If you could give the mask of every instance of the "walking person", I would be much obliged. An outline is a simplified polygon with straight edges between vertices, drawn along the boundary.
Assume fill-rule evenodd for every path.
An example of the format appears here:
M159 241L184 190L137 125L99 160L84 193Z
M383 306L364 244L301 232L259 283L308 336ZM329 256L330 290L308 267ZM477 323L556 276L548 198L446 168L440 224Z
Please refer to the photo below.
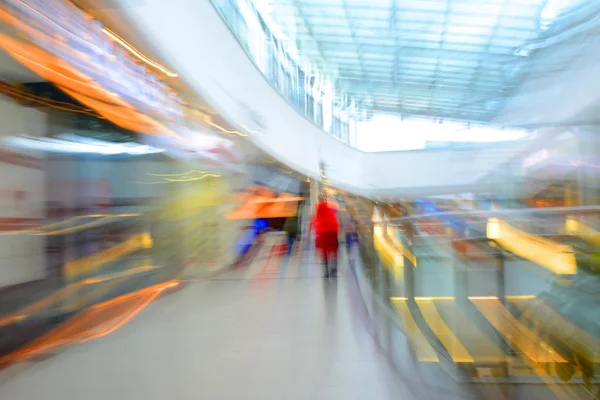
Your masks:
M348 216L344 225L345 231L345 238L348 254L352 257L352 252L357 242L357 233L356 224L352 216Z
M317 251L321 254L324 265L324 277L335 277L337 273L338 239L339 230L340 230L336 212L325 197L318 203L315 214L311 223L311 227L315 233L315 244Z
M284 224L283 229L287 234L287 248L288 258L290 258L297 238L299 229L298 224L299 213L297 216L287 217Z

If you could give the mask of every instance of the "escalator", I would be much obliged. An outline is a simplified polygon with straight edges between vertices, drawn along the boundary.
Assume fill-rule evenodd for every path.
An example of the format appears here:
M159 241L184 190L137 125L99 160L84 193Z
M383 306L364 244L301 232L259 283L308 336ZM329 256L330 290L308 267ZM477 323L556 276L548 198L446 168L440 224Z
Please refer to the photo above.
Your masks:
M547 339L568 362L555 371L561 381L566 382L581 379L585 385L592 385L600 372L600 287L600 255L598 251L598 232L583 221L594 218L588 214L564 216L564 214L553 218L537 218L530 225L546 239L563 246L567 246L571 250L576 267L573 273L554 276L549 288L538 294L537 298L521 304L518 310L522 319Z
M516 234L517 229L500 219L501 229L513 228L509 236L489 234L488 221L497 222L489 215L452 216L451 220L442 215L427 215L384 222L402 244L415 253L416 263L408 262L401 249L393 250L395 240L387 239L388 245L377 244L381 266L401 264L402 268L385 268L393 274L385 274L382 295L389 296L390 303L406 333L417 360L423 362L451 361L460 372L461 378L471 382L503 382L523 388L537 384L546 395L558 395L557 384L568 382L570 394L584 399L591 392L594 397L598 384L598 364L599 346L598 281L591 268L578 268L576 274L561 274L557 267L562 262L555 257L562 245L583 248L581 237L540 237L528 234ZM465 229L469 232L458 239L478 250L478 257L469 257L472 251L460 251L452 242L458 240L449 235L419 234L418 226L433 220L447 228ZM540 260L540 254L551 255L554 261ZM581 257L577 257L577 265L581 266ZM516 218L511 225L519 225ZM586 250L594 250L589 244Z

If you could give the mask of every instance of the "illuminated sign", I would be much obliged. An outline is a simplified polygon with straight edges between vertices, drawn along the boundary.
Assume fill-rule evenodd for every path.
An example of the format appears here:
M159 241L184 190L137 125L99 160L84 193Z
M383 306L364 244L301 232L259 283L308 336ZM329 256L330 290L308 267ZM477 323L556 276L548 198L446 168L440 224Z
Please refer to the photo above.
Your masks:
M139 155L152 154L164 152L164 149L153 147L132 142L128 143L121 143L109 142L70 134L66 134L53 138L41 138L24 135L20 136L8 136L0 140L0 143L10 147L35 150L48 152L90 154L107 155Z
M81 10L66 0L1 0L4 10L9 12L26 24L26 28L20 26L20 30L45 51L64 60L88 76L138 109L147 111L153 114L158 114L170 121L180 121L183 117L182 100L155 76L147 72L144 66L137 63L104 32L104 27L99 21L92 19Z

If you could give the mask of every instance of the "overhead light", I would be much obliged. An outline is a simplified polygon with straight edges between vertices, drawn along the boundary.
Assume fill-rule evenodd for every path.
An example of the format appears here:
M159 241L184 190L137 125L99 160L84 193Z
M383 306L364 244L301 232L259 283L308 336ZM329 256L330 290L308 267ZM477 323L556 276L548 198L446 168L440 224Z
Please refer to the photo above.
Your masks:
M160 153L166 150L154 147L137 143L121 143L107 142L75 135L62 135L56 138L35 137L24 135L22 136L10 136L2 139L2 143L8 146L17 148L60 153L85 154L112 155L140 155Z

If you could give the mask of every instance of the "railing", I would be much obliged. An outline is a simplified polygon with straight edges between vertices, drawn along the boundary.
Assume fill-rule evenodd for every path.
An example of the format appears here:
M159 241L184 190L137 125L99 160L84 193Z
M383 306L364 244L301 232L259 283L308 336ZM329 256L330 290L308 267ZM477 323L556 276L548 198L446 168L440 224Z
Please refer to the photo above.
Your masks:
M486 398L489 389L507 391L517 398L520 391L553 398L561 393L568 398L593 398L600 393L600 318L597 310L600 276L597 266L583 265L583 256L594 256L599 249L593 245L583 250L572 250L577 260L577 271L567 275L551 271L548 267L507 250L501 242L489 237L486 227L491 219L525 229L521 235L529 238L539 231L544 231L543 241L555 242L557 248L568 248L571 242L583 240L578 231L565 229L569 220L590 222L597 218L600 207L570 207L558 209L444 213L462 221L472 231L483 231L482 235L465 236L461 226L455 231L457 225L440 218L441 214L388 219L384 216L372 223L363 221L361 240L361 267L358 272L364 275L371 297L371 311L378 325L374 330L380 344L398 364L406 363L424 372L425 384L444 387L449 397L465 390L464 384L477 384L477 390L469 396ZM439 225L441 234L433 235L418 229L420 224ZM403 374L412 374L411 368L401 368Z
M285 43L273 33L251 1L243 0L211 0L214 5L237 38L252 61L270 83L294 108L317 126L345 143L355 146L356 120L350 115L356 111L353 107L338 103L337 99L347 98L343 93L337 93L331 82L319 73L313 70L308 66L303 66L287 51Z

